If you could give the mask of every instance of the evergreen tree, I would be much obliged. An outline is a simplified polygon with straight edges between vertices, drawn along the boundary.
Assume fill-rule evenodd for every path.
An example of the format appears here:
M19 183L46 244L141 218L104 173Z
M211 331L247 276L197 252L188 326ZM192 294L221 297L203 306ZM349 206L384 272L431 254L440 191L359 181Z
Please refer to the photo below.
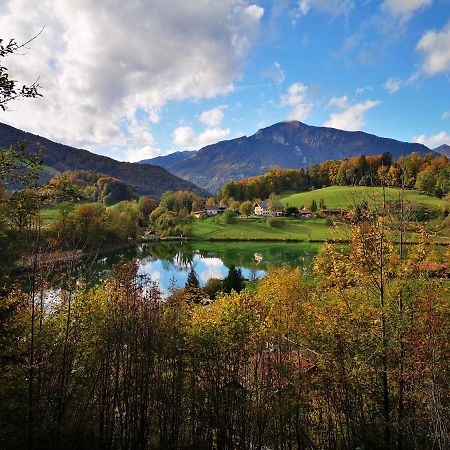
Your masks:
M312 212L316 212L318 208L317 205L316 201L313 199L311 202L310 209Z
M192 265L189 273L185 287L188 288L199 288L200 286L200 284L196 273L193 266Z
M223 292L229 293L233 290L240 292L244 287L244 279L241 270L236 268L234 265L230 265L229 272L227 276L223 281Z

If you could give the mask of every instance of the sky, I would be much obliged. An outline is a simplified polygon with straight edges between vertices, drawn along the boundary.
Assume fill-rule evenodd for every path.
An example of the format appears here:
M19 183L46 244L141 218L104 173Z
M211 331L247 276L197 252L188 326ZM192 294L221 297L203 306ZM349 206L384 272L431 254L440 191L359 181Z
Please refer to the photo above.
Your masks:
M22 85L39 81L43 98L11 102L9 111L0 113L0 121L51 139L125 161L136 161L181 150L196 149L217 141L253 134L259 129L284 120L299 120L311 125L363 131L400 140L420 142L432 148L450 141L450 0L126 0L0 0L0 39L22 42L37 36L19 55L9 56L2 63Z

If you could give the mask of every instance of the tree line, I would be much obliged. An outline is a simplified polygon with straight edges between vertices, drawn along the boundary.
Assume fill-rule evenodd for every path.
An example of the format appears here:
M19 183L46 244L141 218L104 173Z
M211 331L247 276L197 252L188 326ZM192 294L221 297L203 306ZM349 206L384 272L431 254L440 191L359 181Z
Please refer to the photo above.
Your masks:
M321 163L312 165L305 169L273 169L266 174L224 184L218 196L223 201L230 199L241 201L268 198L271 193L278 194L289 190L299 192L331 186L381 186L400 187L408 189L414 189L431 196L442 197L447 195L450 191L450 163L446 157L430 153L425 155L414 153L395 159L388 153L376 156L357 156L342 160L328 160Z
M52 178L48 182L48 186L55 186L70 185L78 188L79 196L80 200L102 203L107 206L111 206L121 201L138 200L140 197L129 185L113 177L101 174L93 171L85 170L77 171L66 171Z

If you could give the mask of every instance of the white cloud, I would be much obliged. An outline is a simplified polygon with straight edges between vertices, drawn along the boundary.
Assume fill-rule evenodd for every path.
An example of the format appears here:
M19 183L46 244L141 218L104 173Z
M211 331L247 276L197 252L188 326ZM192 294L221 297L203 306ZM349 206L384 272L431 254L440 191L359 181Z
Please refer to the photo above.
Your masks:
M443 112L442 117L441 115L441 120L445 120L450 119L450 111L447 111Z
M303 121L308 118L314 105L311 101L307 99L308 87L302 83L293 83L288 89L287 93L281 96L281 106L284 107L288 106L293 108L289 113L286 118L288 120L296 120Z
M173 144L178 147L185 149L197 149L227 138L230 134L230 128L223 129L217 126L207 128L202 132L197 135L191 126L180 126L175 129L172 134L173 140Z
M181 126L176 128L173 132L173 145L186 149L201 148L207 145L217 142L226 138L230 135L230 128L220 128L224 117L223 109L227 108L227 105L223 105L204 111L199 117L199 122L207 126L201 133L196 134L192 127L188 126Z
M432 149L444 144L450 144L450 136L446 131L442 131L434 136L429 136L429 137L424 134L417 136L413 137L413 142L421 143Z
M373 88L369 86L364 86L366 87L357 87L355 91L356 95L360 95L368 91L374 90L373 89Z
M308 89L307 86L302 83L293 83L288 89L287 93L282 96L281 101L282 106L294 106L303 101L305 95Z
M431 30L426 32L419 41L415 49L422 54L424 58L422 69L429 75L433 75L450 70L450 20L441 31Z
M224 114L222 110L222 107L215 107L215 108L205 111L201 114L199 118L200 122L211 128L217 127L222 123L224 116Z
M298 11L303 15L307 15L310 10L310 0L299 0L298 5Z
M230 135L230 128L223 129L217 128L208 128L197 137L196 142L196 147L201 148L207 145L212 144L225 139Z
M286 117L286 120L290 120L305 121L310 115L313 105L312 103L300 103L293 108Z
M264 78L268 78L272 79L275 83L279 85L283 83L286 77L285 71L283 69L280 63L276 62L274 62L272 66L267 70L263 73Z
M163 152L159 149L155 148L151 146L142 146L144 147L132 148L127 149L127 161L134 162L143 161L141 160L153 158L157 156L161 156Z
M404 20L409 20L415 12L423 9L432 4L433 0L384 0L383 7L395 17Z
M344 111L332 113L328 121L323 126L351 131L361 130L366 126L365 113L374 107L380 104L380 102L376 100L366 100L365 102L359 103L351 106Z
M245 13L248 17L257 22L263 17L264 13L264 9L257 5L253 4L248 6L245 9Z
M329 102L328 105L328 107L335 107L340 108L342 109L347 107L348 105L348 97L346 96L343 96L339 97L332 97Z
M307 15L311 11L316 11L316 12L329 14L333 16L348 15L353 8L355 4L354 0L298 0L297 5L293 12L295 19L298 19L299 17Z
M212 0L177 2L163 0L103 1L77 0L64 1L50 0L6 0L1 2L0 27L3 37L25 41L45 26L43 33L30 45L26 55L7 58L6 64L12 75L22 83L32 83L39 75L44 97L15 103L13 111L3 115L2 119L13 125L68 144L84 147L128 146L132 137L123 134L122 122L132 122L137 110L144 111L147 125L159 122L162 109L168 102L189 99L212 98L234 91L233 81L240 76L243 59L250 48L264 10L243 0Z
M190 148L194 142L194 131L191 127L187 126L181 126L176 128L173 132L173 142L176 146Z
M390 94L392 94L400 90L402 82L399 78L394 77L390 77L383 85L386 91Z

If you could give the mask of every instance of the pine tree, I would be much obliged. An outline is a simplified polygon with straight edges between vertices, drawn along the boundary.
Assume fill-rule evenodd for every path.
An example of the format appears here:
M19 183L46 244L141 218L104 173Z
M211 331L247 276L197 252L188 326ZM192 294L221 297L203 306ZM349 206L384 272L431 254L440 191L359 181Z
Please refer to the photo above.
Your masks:
M200 284L196 273L193 266L192 265L189 273L185 287L188 288L199 288L200 286Z
M224 292L229 293L233 290L240 292L244 287L244 279L241 270L236 268L234 265L230 265L229 272L227 276L223 281L223 288Z
M317 209L317 204L315 200L313 199L311 202L310 209L312 212L316 212L318 208Z

